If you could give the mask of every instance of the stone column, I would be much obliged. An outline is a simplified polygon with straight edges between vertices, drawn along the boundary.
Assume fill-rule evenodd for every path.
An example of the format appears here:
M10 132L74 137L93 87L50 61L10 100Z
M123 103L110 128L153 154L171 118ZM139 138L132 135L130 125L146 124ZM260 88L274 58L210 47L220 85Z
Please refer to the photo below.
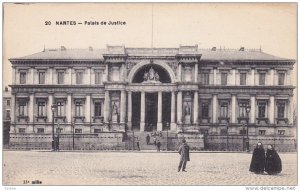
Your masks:
M157 131L161 131L163 130L162 121L162 93L160 90L158 93L158 109L157 116L158 114L157 119Z
M250 123L256 123L256 102L255 104L256 100L255 95L251 95L250 101L251 99L250 103L251 101L251 107L250 114L249 118L250 116Z
M289 120L289 124L293 124L294 116L294 107L293 96L290 96L289 99L289 108L288 106L289 111L288 112L289 116L287 116Z
M72 68L69 68L68 71L69 76L68 77L68 81L69 79L68 84L71 85L72 83ZM64 80L65 80L65 79L64 78Z
M140 118L140 131L144 131L145 127L145 93L143 90L141 93L141 103Z
M129 91L128 94L128 113L127 115L128 119L127 121L129 130L132 130L132 92Z
M67 106L66 111L67 111L66 114L67 122L70 123L73 121L72 118L72 95L70 94L68 94L67 99L66 108Z
M170 128L172 131L176 131L175 115L175 93L173 90L171 93L171 121Z
M48 118L48 122L51 122L52 124L52 120L54 116L52 115L52 111L51 107L54 102L53 94L49 94L48 101L47 114Z
M182 122L182 92L180 91L178 91L177 96L177 123L181 124Z
M198 65L196 62L195 67L194 81L197 82L198 82Z
M194 105L193 110L194 108L193 115L194 113L193 118L193 122L194 124L198 124L198 91L195 91L194 94Z
M255 68L252 68L251 71L251 79L250 84L251 86L255 86Z
M125 90L121 90L121 106L120 119L120 123L125 123L126 109L126 94Z
M34 94L30 94L30 97L28 105L28 110L29 122L32 123L35 121L35 117L33 116L35 116L34 109Z
M16 68L14 67L12 67L12 84L15 85L16 83Z
M213 68L213 85L217 85L217 68Z
M85 122L90 123L91 121L91 106L90 108L91 104L91 97L90 95L86 95L85 108Z
M15 101L15 94L12 93L11 96L11 123L14 124L15 122L16 115L18 115L16 111L15 104L16 106Z
M274 95L271 95L269 99L269 110L268 108L269 114L269 120L270 124L274 124L275 114L275 100Z
M180 62L178 65L178 71L177 69L178 75L177 73L178 81L179 82L183 81L182 80L182 74L181 76L182 72L182 66Z
M104 123L108 123L109 122L110 112L110 100L109 91L105 91L105 96L104 111Z
M53 78L54 74L53 76L53 71L55 71L51 66L49 69L49 77L47 81L47 77L45 77L46 79L46 84L52 84L50 85L54 84L54 79Z
M231 99L232 97L231 104L231 123L236 123L236 95L234 94L232 94L232 95Z
M35 76L34 78L35 74L35 69L33 68L29 69L31 70L31 83L29 81L29 85L30 84L35 84ZM27 79L26 82L27 84Z
M217 123L217 111L219 107L218 108L218 104L217 101L218 103L217 96L216 94L213 94L213 98L212 109L213 114L212 112L212 121L213 123Z

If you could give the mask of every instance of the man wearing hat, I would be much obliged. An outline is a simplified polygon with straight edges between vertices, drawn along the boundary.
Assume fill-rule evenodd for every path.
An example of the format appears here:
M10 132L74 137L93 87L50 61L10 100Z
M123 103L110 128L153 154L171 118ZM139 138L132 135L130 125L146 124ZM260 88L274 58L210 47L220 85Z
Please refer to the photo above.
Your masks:
M187 161L190 161L189 154L189 146L187 144L185 139L182 140L182 144L179 148L179 151L178 151L181 156L180 157L180 162L178 168L178 172L182 169L183 172L187 172L185 170Z

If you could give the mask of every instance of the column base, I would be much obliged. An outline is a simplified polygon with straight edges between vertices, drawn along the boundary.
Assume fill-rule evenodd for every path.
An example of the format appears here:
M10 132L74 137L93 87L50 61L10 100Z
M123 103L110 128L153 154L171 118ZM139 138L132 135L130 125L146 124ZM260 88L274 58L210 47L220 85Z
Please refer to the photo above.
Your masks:
M177 129L177 124L173 122L171 122L170 127L171 132L172 131L176 131Z
M140 122L140 131L143 132L145 131L145 122Z
M162 131L163 130L163 126L161 122L159 123L157 123L157 131Z
M131 132L132 128L132 122L127 122L128 131L129 129Z

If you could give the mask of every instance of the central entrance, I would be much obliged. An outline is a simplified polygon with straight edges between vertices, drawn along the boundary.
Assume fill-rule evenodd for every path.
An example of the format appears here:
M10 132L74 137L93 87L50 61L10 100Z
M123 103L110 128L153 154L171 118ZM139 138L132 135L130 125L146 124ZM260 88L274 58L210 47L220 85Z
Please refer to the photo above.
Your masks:
M158 93L146 93L145 98L146 98L145 111L146 112L145 119L145 131L156 131L157 129L157 118L158 106L157 108Z

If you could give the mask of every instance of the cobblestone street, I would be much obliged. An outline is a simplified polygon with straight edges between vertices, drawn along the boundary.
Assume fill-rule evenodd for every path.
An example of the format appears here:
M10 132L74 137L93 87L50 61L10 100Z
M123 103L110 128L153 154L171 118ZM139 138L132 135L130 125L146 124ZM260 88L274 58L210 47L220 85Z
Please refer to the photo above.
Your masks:
M242 153L191 153L191 160L187 166L187 172L177 172L177 167L179 160L179 155L176 153L159 153L153 152L149 153L115 152L59 152L25 151L3 151L3 185L23 185L24 180L32 181L38 180L42 181L42 185L297 185L297 157L296 153L279 153L283 164L283 170L281 174L272 176L268 175L259 175L253 174L248 171L252 154Z

